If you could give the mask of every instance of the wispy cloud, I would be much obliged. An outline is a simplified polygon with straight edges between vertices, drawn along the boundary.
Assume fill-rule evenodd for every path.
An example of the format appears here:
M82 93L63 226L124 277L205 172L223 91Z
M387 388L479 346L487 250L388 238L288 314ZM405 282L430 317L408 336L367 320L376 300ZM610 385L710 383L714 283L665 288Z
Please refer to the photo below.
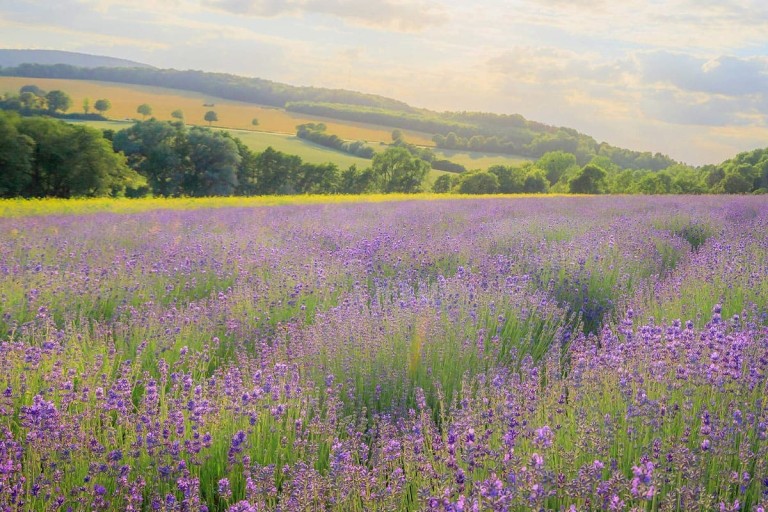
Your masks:
M668 0L663 2L640 0L518 0L513 3L517 8L509 11L507 19L517 18L518 22L557 29L565 33L577 35L594 40L645 46L651 48L662 48L720 52L745 46L765 44L765 28L768 23L768 4L761 0Z
M412 32L417 32L431 26L443 24L447 20L447 15L443 8L435 2L423 0L418 1L376 0L359 1L355 0L203 0L203 4L235 14L262 17L273 17L285 15L316 14L332 16L353 23L385 29Z
M700 58L678 53L658 52L640 54L638 58L643 78L647 83L671 85L683 90L725 95L729 96L760 95L768 93L768 58L760 57L740 58L726 55L708 59Z

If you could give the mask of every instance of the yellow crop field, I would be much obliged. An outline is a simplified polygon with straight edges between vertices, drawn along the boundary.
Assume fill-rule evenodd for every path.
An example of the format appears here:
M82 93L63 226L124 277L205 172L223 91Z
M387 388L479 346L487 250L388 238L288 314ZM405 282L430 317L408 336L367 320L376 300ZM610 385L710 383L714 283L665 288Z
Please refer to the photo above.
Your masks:
M372 142L390 142L392 129L369 124L338 120L289 112L279 108L262 106L212 97L199 93L156 87L93 81L15 77L0 77L0 93L16 93L23 85L34 84L46 91L61 89L74 100L70 112L82 112L83 99L88 98L92 107L96 99L108 99L112 106L105 116L118 120L143 118L135 111L139 105L145 103L152 107L154 117L161 120L172 120L171 113L178 109L183 111L186 124L206 125L204 114L211 109L216 112L219 120L214 126L225 128L252 130L273 133L295 134L297 125L311 122L327 124L328 132L348 140L362 140ZM404 134L408 141L420 145L434 146L430 134L405 130ZM255 117L260 124L255 128L251 123Z
M123 198L63 199L48 198L38 199L0 199L0 218L9 218L48 215L79 215L106 212L124 214L163 209L182 210L209 208L242 207L258 207L284 205L346 203L419 201L432 200L474 200L492 198L505 198L517 200L531 198L554 197L560 194L522 194L508 195L498 194L481 196L467 195L423 193L419 194L374 194L352 195L298 195L239 197L176 198L152 198L130 199ZM23 231L11 230L11 236L24 236Z

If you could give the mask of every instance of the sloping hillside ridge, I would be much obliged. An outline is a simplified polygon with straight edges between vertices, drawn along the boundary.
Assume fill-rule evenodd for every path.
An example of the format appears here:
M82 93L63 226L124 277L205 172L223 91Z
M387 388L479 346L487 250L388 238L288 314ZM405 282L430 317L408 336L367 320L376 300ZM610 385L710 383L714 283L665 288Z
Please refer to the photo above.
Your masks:
M66 51L25 49L0 49L0 67L14 67L24 64L55 65L60 64L86 68L104 67L109 68L139 68L154 69L153 66L131 60Z

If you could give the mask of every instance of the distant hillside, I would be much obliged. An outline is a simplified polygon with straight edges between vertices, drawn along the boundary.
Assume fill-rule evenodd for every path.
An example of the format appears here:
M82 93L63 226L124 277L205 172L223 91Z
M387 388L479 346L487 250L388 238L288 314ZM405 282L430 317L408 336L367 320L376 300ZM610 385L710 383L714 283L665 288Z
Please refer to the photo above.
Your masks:
M24 64L32 64L49 65L62 64L85 68L105 67L110 68L153 68L153 66L129 60L110 57L63 51L51 50L28 50L0 49L0 67L14 67Z
M193 70L184 70L147 68L139 69L117 68L87 68L61 64L52 65L22 64L15 67L0 68L0 75L36 78L49 78L104 81L139 85L156 86L197 92L227 99L280 107L292 101L329 102L408 111L412 109L406 103L381 96L345 90L295 86L258 78L252 78L222 73L215 73Z
M398 128L430 133L436 146L448 150L478 151L537 158L551 151L562 151L575 155L578 165L584 165L596 157L603 157L620 168L660 170L676 163L672 158L659 153L641 152L613 146L570 128L552 126L526 119L518 114L506 115L476 112L438 112L415 108L401 101L376 95L346 90L296 86L262 79L192 70L105 68L84 68L60 64L55 65L23 64L16 67L0 69L0 75L33 78L49 78L102 81L163 87L197 92L226 99L284 108L290 111L329 118L373 124L383 127Z

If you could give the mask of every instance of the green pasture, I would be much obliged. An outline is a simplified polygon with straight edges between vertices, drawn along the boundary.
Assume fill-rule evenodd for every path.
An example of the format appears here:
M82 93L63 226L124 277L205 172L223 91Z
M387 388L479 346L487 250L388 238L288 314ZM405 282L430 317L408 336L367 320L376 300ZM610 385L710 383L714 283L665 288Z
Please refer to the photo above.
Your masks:
M462 150L454 150L435 148L431 148L437 159L445 159L464 166L469 170L480 169L486 169L494 165L518 166L525 162L534 160L527 157L516 155L508 155L496 153L477 152Z

